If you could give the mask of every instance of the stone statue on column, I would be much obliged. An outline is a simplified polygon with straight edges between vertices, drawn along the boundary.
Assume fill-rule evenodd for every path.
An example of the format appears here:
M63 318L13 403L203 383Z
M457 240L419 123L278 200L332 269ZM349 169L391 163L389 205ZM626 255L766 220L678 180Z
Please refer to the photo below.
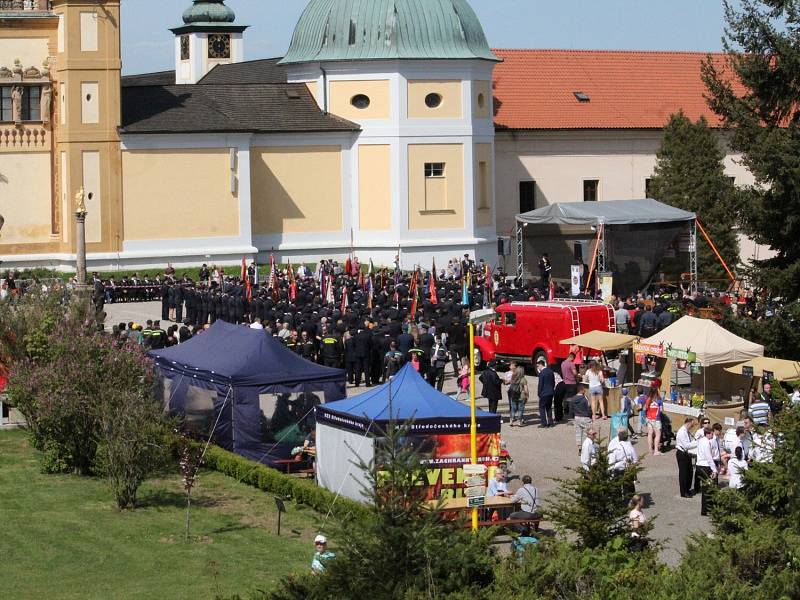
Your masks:
M42 122L46 124L50 122L50 117L52 101L52 88L49 84L42 87L41 93L40 108Z
M80 290L86 287L86 245L85 226L87 211L85 200L85 192L82 186L75 195L74 199L75 203L76 227L76 260L77 282Z
M85 200L85 191L82 186L78 191L75 196L75 211L77 215L86 215L87 211Z
M23 86L15 85L11 87L12 110L12 118L16 126L22 125L22 103L24 90Z

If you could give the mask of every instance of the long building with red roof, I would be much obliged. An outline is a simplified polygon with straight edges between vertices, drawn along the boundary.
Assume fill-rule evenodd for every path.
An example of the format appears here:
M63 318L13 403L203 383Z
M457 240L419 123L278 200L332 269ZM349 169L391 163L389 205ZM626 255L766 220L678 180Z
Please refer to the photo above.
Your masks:
M706 89L701 77L701 65L708 56L720 67L725 59L724 55L694 52L526 49L494 49L495 53L502 61L495 67L493 81L495 124L497 223L499 235L512 236L516 214L558 202L637 199L647 197L663 129L673 114L681 110L693 120L704 117L712 127L719 128L720 120L707 104ZM734 153L728 152L725 171L740 185L751 184L753 179ZM743 247L743 259L764 254L763 250L747 242ZM725 143L724 134L720 129L721 142Z

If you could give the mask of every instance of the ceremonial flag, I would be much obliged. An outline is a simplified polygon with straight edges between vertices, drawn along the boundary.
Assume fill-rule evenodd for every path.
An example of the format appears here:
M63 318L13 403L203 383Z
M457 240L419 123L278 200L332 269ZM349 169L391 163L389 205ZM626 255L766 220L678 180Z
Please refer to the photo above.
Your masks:
M346 285L342 290L342 294L340 308L341 313L344 314L349 305L348 288Z
M484 308L488 308L490 306L493 299L493 294L492 277L491 270L488 264L485 267L484 295L484 300L483 302Z
M364 290L366 289L366 282L365 277L363 272L359 271L358 285Z
M409 293L412 298L412 302L410 312L412 319L415 318L417 310L418 304L418 296L417 292L419 285L418 281L419 272L418 268L414 273L412 280L410 289Z
M289 263L288 268L289 290L289 297L291 301L296 300L297 290L297 286L293 269L291 263Z
M275 272L274 256L271 253L270 258L270 264L268 284L268 288L272 288L274 286Z
M326 304L333 304L335 300L334 297L334 293L333 276L329 275L325 278L328 280L327 283L326 299L325 297Z
M351 258L348 257L345 264L345 274L349 276L352 272L352 262Z
M250 279L247 274L247 269L246 260L244 255L242 259L241 272L241 279L244 284L245 290L245 297L248 301L252 299L252 291Z
M432 305L438 305L438 296L436 286L436 281L437 281L435 260L434 258L432 266L431 276L429 280L429 285L430 301Z
M372 274L370 274L367 282L368 290L367 308L371 310L373 308L374 294L374 278Z

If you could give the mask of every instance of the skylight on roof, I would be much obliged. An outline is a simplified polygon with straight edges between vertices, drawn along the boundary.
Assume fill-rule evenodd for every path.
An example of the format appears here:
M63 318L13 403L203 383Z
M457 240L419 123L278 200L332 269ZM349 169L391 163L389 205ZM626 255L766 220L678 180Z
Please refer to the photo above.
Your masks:
M591 100L590 96L586 93L581 91L576 91L572 93L578 101L582 103L587 103L591 101Z

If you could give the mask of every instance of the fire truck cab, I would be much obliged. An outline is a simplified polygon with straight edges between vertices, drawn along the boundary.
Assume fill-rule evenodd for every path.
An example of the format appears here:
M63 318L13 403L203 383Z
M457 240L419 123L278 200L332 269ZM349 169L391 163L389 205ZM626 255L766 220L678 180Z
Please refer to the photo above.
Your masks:
M557 300L545 302L514 302L497 306L495 320L485 325L481 336L475 336L475 362L479 365L492 360L515 361L536 364L539 358L545 358L548 364L554 364L568 357L569 345L560 344L562 340L595 330L617 332L613 307L602 302L586 300Z

